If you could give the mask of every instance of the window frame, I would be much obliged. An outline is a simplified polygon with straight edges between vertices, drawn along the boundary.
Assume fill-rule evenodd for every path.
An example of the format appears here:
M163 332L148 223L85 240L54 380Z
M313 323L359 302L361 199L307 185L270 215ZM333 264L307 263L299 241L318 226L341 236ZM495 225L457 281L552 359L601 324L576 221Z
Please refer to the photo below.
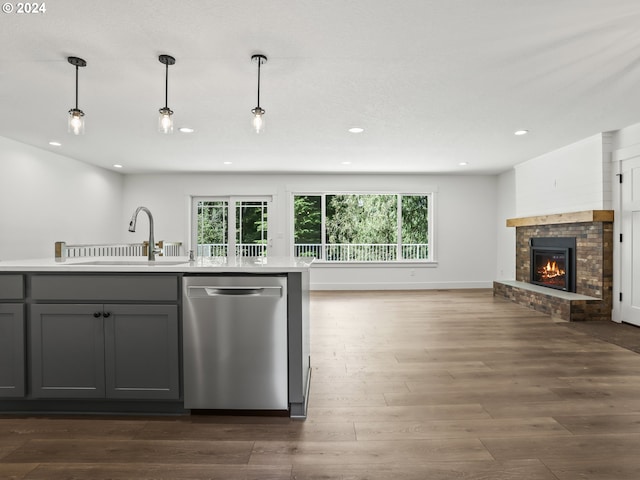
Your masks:
M236 238L236 202L262 202L266 203L266 207L267 215L273 211L273 195L191 195L191 200L190 204L191 214L190 236L192 249L197 255L198 247L198 202L226 202L227 214L227 253L229 258L233 258L237 257L236 252L237 243ZM267 221L267 230L266 257L269 253L273 246L272 235L271 231L273 227L269 221Z
M326 243L326 197L332 195L394 195L398 197L398 216L397 245L402 245L402 196L423 196L428 198L427 226L428 250L428 259L406 259L362 261L358 260L329 260L317 258L313 261L315 266L340 266L351 265L360 267L375 266L437 266L436 246L434 230L437 191L385 191L381 190L367 191L301 191L289 191L290 217L290 255L294 256L296 251L295 234L295 196L321 196L321 249L326 253L326 246L331 244Z

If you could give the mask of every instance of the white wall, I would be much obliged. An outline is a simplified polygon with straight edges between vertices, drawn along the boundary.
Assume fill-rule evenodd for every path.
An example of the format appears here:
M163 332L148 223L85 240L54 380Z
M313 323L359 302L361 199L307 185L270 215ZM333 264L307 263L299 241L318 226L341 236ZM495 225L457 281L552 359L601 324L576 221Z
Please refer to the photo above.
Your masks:
M624 128L615 132L613 138L614 138L613 147L614 150L621 150L635 145L640 144L640 123L639 123Z
M603 135L598 134L515 166L516 217L521 217L589 210L605 209L608 205L605 190L609 184L609 179L605 177Z
M351 288L443 288L490 287L496 273L496 234L497 176L373 175L284 175L159 174L155 175L126 175L122 217L128 218L137 206L144 205L153 212L156 239L189 243L189 198L194 195L274 195L273 209L270 213L270 226L273 230L273 255L290 255L289 236L290 198L291 192L368 191L398 191L406 193L435 192L435 237L432 242L436 252L437 265L429 267L416 264L400 267L339 267L335 265L314 268L311 273L312 289ZM137 232L131 235L133 241L144 240L148 234L147 220L141 217Z
M121 225L123 179L121 175L33 147L0 137L0 260L54 257L54 243L61 240L70 243L95 243L120 241L119 229Z
M515 280L515 259L516 237L515 228L506 228L506 221L507 219L516 217L516 213L515 200L516 196L515 183L515 170L511 169L498 176L498 198L496 214L497 243L496 241L497 256L496 279L503 280Z
M436 231L432 243L437 264L432 266L409 264L405 266L326 267L313 269L312 280L314 288L444 288L490 287L496 271L496 231L494 227L498 199L497 176L363 175L229 175L209 174L123 175L88 165L48 151L0 137L0 260L53 256L53 242L62 240L72 243L99 243L136 242L148 238L148 221L144 215L140 216L136 234L127 232L128 220L137 206L144 205L154 213L156 239L182 242L189 248L189 200L192 195L271 195L275 198L269 221L275 226L272 254L290 255L290 197L292 192L359 191L398 191L407 193L436 192L434 202Z
M515 278L515 228L505 227L505 219L512 218L591 210L612 209L614 197L612 151L622 143L629 144L640 142L640 126L613 133L607 131L537 157L515 166L513 170L501 174L498 179L499 195L497 210L497 279L511 280Z

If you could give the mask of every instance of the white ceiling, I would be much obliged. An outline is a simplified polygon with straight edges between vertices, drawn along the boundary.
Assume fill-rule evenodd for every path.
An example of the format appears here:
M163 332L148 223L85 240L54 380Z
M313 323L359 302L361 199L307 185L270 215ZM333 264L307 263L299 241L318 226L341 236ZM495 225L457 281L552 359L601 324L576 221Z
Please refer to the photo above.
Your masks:
M636 0L247 0L210 1L194 0L49 0L44 14L0 14L0 135L112 170L114 162L124 165L122 172L232 171L275 172L421 172L492 173L589 136L640 122L640 2ZM174 110L176 126L191 126L196 133L163 135L156 131L158 109L164 105L164 66L157 60L160 53L174 56L177 63L169 68L169 106ZM66 132L66 112L74 106L75 72L66 57L81 56L89 64L79 72L79 106L86 114L86 135L75 137ZM249 60L253 53L267 54L268 62L262 68L261 106L266 110L266 133L257 136L250 128L251 110L256 105L257 65ZM366 128L361 135L346 132L352 125ZM515 137L516 129L529 129L529 136ZM50 140L62 142L61 148L48 146Z

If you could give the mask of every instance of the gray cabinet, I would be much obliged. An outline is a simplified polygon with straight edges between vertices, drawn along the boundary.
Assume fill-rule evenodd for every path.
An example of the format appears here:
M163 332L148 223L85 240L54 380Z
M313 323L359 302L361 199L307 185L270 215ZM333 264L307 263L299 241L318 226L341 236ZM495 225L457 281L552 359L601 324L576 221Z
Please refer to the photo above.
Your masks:
M178 314L176 305L105 305L105 312L110 313L105 319L106 396L110 398L135 399L179 399L179 347Z
M78 304L36 304L31 307L30 326L31 348L31 385L32 395L37 398L104 398L141 399L179 399L179 356L178 317L176 305Z
M23 397L25 393L25 347L24 304L0 304L0 398L9 397Z
M81 304L38 304L31 307L30 319L31 371L31 393L34 398L103 398L105 394L104 375L104 326L101 305Z

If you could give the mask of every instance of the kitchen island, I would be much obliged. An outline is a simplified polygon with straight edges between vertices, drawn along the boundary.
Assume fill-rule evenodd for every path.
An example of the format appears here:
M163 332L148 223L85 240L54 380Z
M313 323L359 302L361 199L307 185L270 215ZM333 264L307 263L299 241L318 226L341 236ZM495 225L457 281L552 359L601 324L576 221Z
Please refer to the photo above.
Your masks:
M0 262L0 412L91 412L188 413L184 401L184 356L194 357L191 347L183 342L184 303L183 282L186 277L285 277L286 321L286 372L282 372L286 380L286 413L293 417L305 417L310 377L309 342L309 270L312 259L283 257L201 258L191 261L185 257L163 257L151 262L141 257L94 257L57 261L53 259L32 259Z

